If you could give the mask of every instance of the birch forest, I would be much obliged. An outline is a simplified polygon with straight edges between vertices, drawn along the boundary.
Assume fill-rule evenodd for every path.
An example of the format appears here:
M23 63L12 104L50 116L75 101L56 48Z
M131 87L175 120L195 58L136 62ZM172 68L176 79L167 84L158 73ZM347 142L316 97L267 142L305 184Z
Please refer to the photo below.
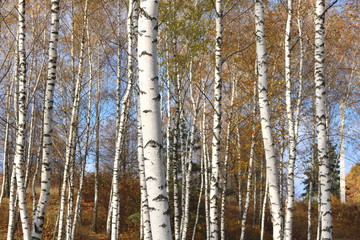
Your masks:
M360 0L51 0L0 0L0 240L49 240L123 240L127 239L150 240L360 240Z

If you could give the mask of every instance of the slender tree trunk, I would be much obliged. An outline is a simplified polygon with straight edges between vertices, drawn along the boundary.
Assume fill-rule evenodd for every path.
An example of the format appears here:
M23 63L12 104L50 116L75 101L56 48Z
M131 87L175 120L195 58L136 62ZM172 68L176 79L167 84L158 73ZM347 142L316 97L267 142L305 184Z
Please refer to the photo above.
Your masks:
M242 181L243 171L241 167L241 140L240 136L241 136L240 132L240 128L237 129L238 135L238 150L239 154L238 159L239 157L239 164L238 177L239 175L238 184L238 197L239 213L240 221L242 218L243 207L242 190Z
M143 135L144 163L149 209L153 209L149 213L151 226L152 240L168 240L172 239L169 213L168 196L166 191L165 172L164 164L161 157L161 148L162 142L161 137L160 98L158 80L157 47L158 13L158 1L154 0L141 1L140 6L141 11L139 21L139 39L138 43L139 61L139 71L140 105Z
M41 154L43 150L43 137L40 140L39 148L36 155L35 171L32 179L32 183L31 187L33 206L33 217L37 216L36 215L36 206L37 208L36 201L36 181L38 177L39 167L41 160L42 155ZM44 132L43 127L42 127L40 136L43 136L43 132ZM33 218L33 226L35 222L35 221Z
M166 165L166 170L167 172L166 177L166 181L167 185L166 186L167 192L169 196L169 188L171 176L170 177L171 169L171 144L170 140L171 134L171 95L170 97L171 91L170 92L171 86L171 84L169 70L169 64L167 61L166 66L166 73L167 93L167 119L166 138L166 160L167 158ZM169 59L169 56L167 56L167 59Z
M266 207L268 195L268 182L266 182L265 192L264 196L262 209L261 222L261 227L260 240L263 240L264 234L264 227L266 211Z
M124 137L125 131L125 127L128 117L130 109L131 97L134 81L134 74L133 67L134 69L133 58L133 47L135 43L135 36L134 27L137 16L134 22L133 18L137 15L138 9L136 0L129 0L128 21L128 83L126 91L124 96L122 100L122 106L116 144L116 149L113 174L112 187L113 190L112 195L111 205L112 211L111 215L112 219L111 230L111 239L114 240L118 239L119 231L119 222L120 204L119 181L119 177L120 159Z
M214 96L214 116L213 129L212 152L211 167L210 190L210 239L215 240L219 239L218 220L218 192L219 176L220 154L220 146L221 124L221 104L222 72L222 0L216 0L215 6L216 8L216 35L215 58L215 73Z
M281 206L278 177L278 172L276 166L276 158L273 139L272 136L270 120L270 110L267 89L267 59L265 41L264 7L263 0L255 0L255 14L256 36L256 46L258 70L258 86L259 102L261 121L262 132L265 151L267 175L267 180L269 183L269 189L270 205L273 222L273 240L282 239L282 224L283 220Z
M291 63L291 37L292 15L293 11L292 6L292 0L287 0L287 20L286 24L285 45L285 71L286 93L286 108L288 125L289 145L289 161L287 169L287 191L286 200L285 217L284 236L284 240L292 240L293 213L294 209L294 172L296 153L296 142L294 128L294 122L292 102L292 86Z
M321 238L321 224L322 220L321 203L321 193L320 184L318 184L318 212L317 229L317 235L316 240L320 240Z
M16 141L16 148L15 153L14 164L16 175L17 188L17 192L19 203L20 216L22 225L23 235L24 240L30 239L30 227L27 208L26 201L26 195L24 177L24 148L25 144L26 104L26 64L25 41L25 0L19 0L18 5L18 11L19 15L18 22L18 38L19 60L19 95L18 108L19 112L18 119L18 125Z
M62 184L61 188L60 205L59 215L58 234L58 240L62 240L63 231L63 227L65 204L66 190L67 180L69 176L69 170L73 157L75 153L75 149L76 141L75 143L78 117L80 100L81 84L83 73L83 65L85 49L85 28L87 20L87 16L88 0L85 1L84 17L83 22L82 35L80 47L80 51L77 81L76 79L75 94L71 112L70 127L67 141L66 154L65 164ZM69 239L71 235L72 214L68 211L72 211L72 208L68 210L66 225L67 226L66 233L66 238ZM69 183L69 185L73 183Z
M142 126L141 119L140 110L138 107L138 160L139 168L140 182L141 204L141 213L142 211L141 217L142 221L141 222L141 226L143 234L143 240L152 240L152 236L150 222L149 208L148 201L148 196L147 192L145 175L144 162L143 142L142 131Z
M254 158L255 152L255 148L256 128L255 124L256 110L256 92L257 88L256 87L256 82L255 84L253 98L253 110L252 108L253 117L252 132L251 141L250 154L248 172L247 179L246 196L244 209L241 222L241 231L240 240L244 240L245 238L245 234L247 215L250 204L251 183L253 172ZM254 211L255 213L255 208Z
M96 127L96 132L95 161L95 174L94 195L94 207L92 225L92 231L95 232L97 231L98 206L99 183L99 170L100 150L100 111L99 107L101 99L100 92L101 94L101 84L100 77L98 77L97 80L97 93L95 111L96 117L95 115L96 121L95 125ZM100 71L100 67L99 65L98 71Z
M311 230L312 226L312 212L311 214L312 208L312 204L311 206L312 200L312 194L313 188L312 179L309 184L308 201L308 210L307 208L308 216L307 236L307 240L311 240L311 236L312 232Z
M4 197L8 195L8 189L6 188L8 179L10 178L8 176L9 172L8 153L9 132L10 118L10 108L9 110L11 99L10 100L11 94L11 92L10 94L13 82L7 91L6 96L6 117L5 130L3 154L3 171L2 180L3 180L1 188L0 201L0 205L1 207L2 200Z
M120 105L121 107L121 77L122 79L121 70L121 62L122 46L121 37L120 39L121 31L121 26L122 18L121 20L122 15L121 10L122 9L120 0L118 0L118 7L117 20L118 26L117 24L118 39L117 58L118 56L117 63L117 75L116 96L116 139L117 137L120 122L121 110ZM111 227L112 211L113 213L111 201L112 202L113 191L113 184L111 187L109 204L107 218L107 223L106 227L107 233L110 237L111 233Z
M15 225L16 207L17 203L16 192L16 179L15 166L13 166L13 170L11 176L10 190L9 203L9 219L8 223L7 240L12 240L14 239Z
M54 92L56 77L57 48L59 25L59 0L51 0L51 23L49 47L48 75L46 85L46 90L43 123L42 147L43 151L41 165L42 163L41 184L41 190L38 204L34 212L34 216L32 232L32 239L42 239L42 234L46 210L50 195L50 178L51 170L50 165L52 157L52 115ZM37 158L37 165L39 161Z
M201 165L200 175L201 179L200 191L198 199L196 214L195 221L193 229L192 238L190 239L194 240L195 238L196 231L197 229L197 225L199 217L199 213L201 202L202 195L204 190L205 172L205 156L203 152L201 154L200 166ZM206 202L206 199L205 200Z
M76 226L78 221L80 217L82 202L82 194L84 182L86 164L88 155L89 143L90 134L91 116L91 110L92 106L91 102L92 98L93 78L94 77L92 63L93 63L92 54L90 43L89 23L87 21L87 37L89 42L88 46L89 68L89 78L90 78L88 86L89 86L87 111L86 128L86 133L84 147L84 154L83 158L81 162L81 167L80 174L79 187L76 201L74 214L71 235L71 239L75 239Z
M190 64L190 94L192 102L192 109L194 113L190 133L190 141L189 152L187 156L188 161L187 162L187 168L184 176L184 174L183 173L183 177L185 177L185 194L184 214L182 219L181 228L181 238L182 240L186 240L187 230L188 232L189 218L190 197L191 191L191 183L192 167L193 161L192 163L195 141L195 128L198 114L199 110L197 106L198 101L194 99L193 90L191 83L192 79L192 61Z
M226 134L225 147L224 169L224 176L222 189L221 198L221 227L220 225L221 233L221 240L225 240L225 216L226 198L226 194L228 175L228 160L230 156L230 150L229 152L230 144L231 124L233 116L233 111L230 111L227 128ZM232 80L231 83L231 90L230 106L231 108L234 104L235 92L236 84L237 80Z
M327 154L328 153L327 144L327 127L326 120L327 116L326 105L326 93L324 65L324 36L325 32L324 28L325 12L325 0L316 0L315 13L315 65L314 76L315 74L316 92L316 104L317 138L317 148L319 167L319 177L321 196L321 238L324 240L332 240L332 218L331 195L331 178L329 172L329 162Z
M208 174L209 168L209 156L207 146L206 124L206 98L204 97L203 105L202 122L202 146L204 166L204 177L205 191L204 198L205 196L204 202L205 208L206 228L206 234L208 240L210 237L210 227L209 206L209 172ZM202 90L205 94L205 79L203 79L203 90Z
M175 121L175 126L173 140L173 165L172 169L173 181L173 194L174 216L174 239L176 240L180 240L180 219L179 206L178 173L178 164L179 160L178 156L179 148L179 144L180 138L179 140L180 132L180 90L178 76L176 76L176 78L174 82L175 86L175 108L176 108L174 123Z
M345 130L344 132L345 124L346 105L346 101L341 101L340 106L340 158L340 199L342 203L346 203L346 190L345 181L346 177L345 166Z

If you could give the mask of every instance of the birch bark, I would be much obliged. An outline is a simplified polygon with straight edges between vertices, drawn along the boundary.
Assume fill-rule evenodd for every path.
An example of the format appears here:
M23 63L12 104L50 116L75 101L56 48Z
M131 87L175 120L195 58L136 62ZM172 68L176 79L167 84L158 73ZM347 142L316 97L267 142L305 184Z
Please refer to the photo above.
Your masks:
M59 0L51 0L51 20L49 48L48 60L48 70L47 75L45 103L44 109L42 142L43 144L42 164L41 183L41 190L39 200L36 208L34 214L32 233L32 239L42 239L42 235L46 211L50 195L50 179L51 169L50 165L52 157L52 113L54 98L54 92L56 80L57 49L59 26Z
M211 167L210 190L210 239L215 240L219 239L218 220L218 194L219 176L220 154L220 145L221 123L221 104L222 72L222 0L216 0L215 6L216 16L216 34L215 57L215 73L214 96L214 117L213 128L212 151Z
M250 203L251 183L252 178L254 161L255 147L256 128L255 124L256 108L256 92L257 88L256 87L256 82L255 84L253 98L253 107L252 111L254 119L253 118L252 131L251 141L250 154L249 163L247 179L246 192L245 204L241 222L241 231L240 240L244 240L245 239L245 235L246 225L247 215Z
M278 177L278 172L276 166L276 158L273 139L271 130L270 115L270 110L267 89L267 60L265 40L264 10L264 5L263 0L255 0L255 15L256 37L256 47L258 71L258 85L259 103L261 120L261 124L266 160L266 172L267 180L269 183L269 193L273 227L273 239L282 239L282 224L283 220L281 206Z
M84 154L83 158L81 162L80 176L78 192L75 207L73 221L71 233L71 239L75 239L76 227L78 221L80 217L81 210L82 204L82 194L84 182L86 164L88 155L89 147L90 130L91 120L92 97L93 81L93 69L92 65L93 61L91 47L90 42L89 23L87 22L86 26L88 42L89 42L88 47L89 70L89 77L90 79L88 85L88 90L89 88L88 95L87 111L86 124L86 133L84 147Z
M18 103L18 121L16 141L16 147L14 161L14 165L16 174L16 180L18 201L23 234L23 239L25 240L30 239L30 227L27 208L26 201L26 195L24 177L24 151L25 141L26 107L26 64L25 41L25 0L19 0L18 5L18 41L19 63L19 79L18 94L19 98Z
M70 168L71 160L75 151L75 137L76 133L78 116L80 100L81 84L83 73L83 66L85 47L85 29L87 18L88 0L86 0L85 5L83 23L82 34L80 48L80 52L78 69L78 73L75 86L75 94L71 111L70 127L67 141L66 154L65 164L64 169L64 174L61 189L60 204L59 215L58 234L57 239L62 240L63 230L64 213L65 207L66 187ZM72 219L71 214L68 214L67 221L66 238L70 238L71 234L71 225ZM71 211L73 209L68 209Z
M139 68L140 107L142 124L143 136L144 161L146 182L146 186L148 193L149 212L150 218L152 237L153 240L168 240L172 239L169 213L168 196L166 191L165 170L161 155L162 140L161 139L160 98L158 80L157 48L158 14L158 0L147 0L140 3L139 32L138 48Z
M6 93L6 120L6 122L4 131L5 133L4 139L3 158L3 176L2 178L3 180L1 188L0 201L0 207L2 202L3 197L7 195L8 193L8 189L6 188L8 180L9 170L8 165L9 167L8 158L8 144L9 138L10 110L11 93L12 83Z
M96 133L95 160L95 174L94 195L94 207L92 225L92 231L95 232L97 231L98 205L99 182L99 172L100 150L100 124L101 126L100 117L100 109L99 107L101 99L100 93L101 93L100 75L97 79L97 90L96 88L97 94L96 98L95 111L96 125L95 129ZM100 63L99 66L98 70L100 71Z
M137 14L138 10L136 0L129 0L128 20L127 24L128 38L128 83L125 94L122 100L122 107L120 117L118 133L117 132L116 150L114 164L113 176L112 185L113 192L112 193L112 201L111 206L112 210L111 217L112 215L111 232L111 239L114 240L118 239L119 231L118 221L120 205L119 181L119 177L120 159L124 137L124 133L125 127L127 121L130 108L131 99L131 95L134 83L134 68L133 57L132 53L136 38L134 30L134 25L138 25L135 22L137 18Z
M315 93L316 99L316 114L317 136L317 148L319 167L319 177L321 197L321 240L332 240L332 221L331 190L331 179L329 173L329 162L327 154L328 153L327 144L327 127L326 120L327 116L326 109L326 87L324 67L324 37L325 31L324 27L325 13L325 0L316 0L315 7L315 50L314 54L315 62L314 70L316 89Z
M346 177L345 168L345 134L344 130L345 126L346 103L344 99L340 104L340 150L339 154L340 162L340 199L342 203L346 203L346 190L345 181Z
M138 158L139 170L140 180L141 202L141 217L142 221L141 222L141 226L143 234L143 240L152 240L152 236L150 224L149 208L148 201L148 196L146 186L146 182L144 164L143 146L142 127L140 111L140 109L138 109Z
M291 33L292 19L293 11L292 0L287 0L287 20L286 25L285 44L285 71L286 93L286 109L288 125L289 145L289 161L287 169L287 191L286 200L285 217L284 236L284 240L292 240L292 232L294 204L294 170L296 154L296 142L294 128L294 122L292 102L292 86L291 63Z
M226 194L228 175L228 162L230 155L230 144L231 124L232 120L234 111L230 110L230 113L228 119L228 123L226 133L225 147L224 168L223 170L224 174L222 190L221 197L221 221L220 225L221 233L221 238L219 239L225 240L225 216L226 198ZM231 88L230 107L234 106L235 90L236 84L236 80L232 79L231 82Z

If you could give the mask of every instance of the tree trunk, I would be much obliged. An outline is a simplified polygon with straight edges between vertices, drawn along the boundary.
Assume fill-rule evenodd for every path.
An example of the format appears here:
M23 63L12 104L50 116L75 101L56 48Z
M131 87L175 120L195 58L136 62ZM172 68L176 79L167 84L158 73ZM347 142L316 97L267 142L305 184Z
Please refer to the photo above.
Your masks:
M143 136L144 162L145 169L146 185L148 196L148 201L150 210L150 218L152 237L153 240L168 240L172 239L169 213L168 196L166 190L165 173L164 164L161 157L161 149L162 145L161 134L160 103L160 98L158 80L157 47L158 13L158 1L154 0L141 1L140 6L141 11L139 21L139 39L138 43L139 61L138 65L139 71L140 104Z
M340 199L342 203L346 203L346 187L345 182L346 178L345 165L345 135L344 131L345 125L346 103L344 99L340 104L340 154L339 152L340 156L339 155L340 161Z
M195 131L198 113L199 111L197 104L198 101L194 99L193 90L191 83L192 79L192 61L190 64L190 95L192 102L192 111L194 112L190 133L190 144L189 151L187 157L188 161L186 162L187 166L185 173L182 177L185 177L185 194L184 214L182 219L181 228L181 238L182 240L186 240L187 230L188 232L189 218L190 197L191 191L191 177L192 173L193 157L195 141ZM185 148L188 149L188 147Z
M273 222L273 240L282 239L282 224L283 220L281 206L280 196L279 192L278 173L276 166L276 158L273 139L272 136L270 120L270 110L267 89L267 59L265 41L264 7L263 0L255 0L255 14L256 36L256 46L258 70L258 86L259 102L261 121L262 133L265 151L267 175L267 180L269 183L269 189L270 205Z
M89 24L87 20L86 24L88 43L89 41L88 47L89 69L89 77L90 79L88 85L88 97L87 110L86 129L86 133L84 147L84 155L80 162L80 172L79 187L76 201L74 214L71 235L71 239L75 239L76 226L78 221L80 217L82 202L82 194L84 182L86 164L88 155L89 145L90 132L91 118L91 110L92 106L91 102L92 98L93 78L94 77L92 64L93 62L90 41Z
M118 239L119 231L119 226L120 202L119 184L120 164L120 160L125 131L125 127L128 117L130 109L131 97L134 81L134 72L133 55L132 55L135 42L135 37L134 27L137 16L138 9L136 0L129 0L129 4L127 28L128 32L128 83L125 94L122 100L122 107L120 117L119 127L117 135L116 145L116 149L113 172L112 189L113 188L111 205L112 211L111 215L112 219L111 235L111 239L114 240Z
M8 179L9 179L8 175L9 175L8 146L9 137L10 113L10 106L11 98L10 100L11 94L11 90L13 83L12 83L7 91L6 96L6 118L5 131L4 129L5 134L4 138L3 159L3 173L2 178L3 182L2 182L0 198L0 205L1 207L2 200L4 197L8 195L8 189L6 188Z
M314 55L315 59L315 67L314 71L316 88L316 104L317 138L317 148L319 167L319 177L321 196L321 238L324 240L332 240L332 218L331 195L331 178L329 174L329 162L327 154L328 153L327 144L328 146L327 137L327 127L326 120L327 116L326 105L326 93L324 65L324 36L325 32L324 28L325 8L325 0L316 0L315 15L315 51Z
M263 202L262 210L261 221L261 227L260 240L263 240L264 234L264 225L265 221L266 207L268 195L268 182L266 182L265 191Z
M138 160L139 168L140 182L141 204L141 230L143 234L143 237L139 239L148 240L152 240L152 236L150 222L149 210L148 199L146 184L145 172L144 165L144 155L143 148L142 125L141 120L140 109L138 109Z
M53 100L56 77L57 48L59 25L59 0L51 0L51 23L49 47L48 75L47 75L45 103L44 109L42 142L43 144L43 151L41 165L42 163L41 184L41 190L38 204L35 210L32 232L32 239L42 239L42 234L46 210L50 195L50 177L51 171L50 164L52 157L52 119Z
M291 63L291 36L292 16L293 12L292 5L292 0L287 0L287 20L286 24L285 45L285 71L286 93L286 109L288 125L289 147L289 161L287 169L287 191L286 200L285 217L284 236L284 240L292 240L293 213L294 209L294 172L296 153L296 142L294 128L294 122L292 102L292 86Z
M233 116L233 111L230 111L230 113L228 119L228 124L226 133L225 148L225 149L224 170L223 168L224 174L223 183L221 197L221 228L220 226L221 232L221 240L225 240L225 217L226 197L226 193L228 177L228 160L230 156L230 150L229 152L230 144L231 124ZM232 78L231 85L231 90L230 107L234 106L235 90L237 81L233 79Z
M214 116L213 129L212 152L211 167L210 190L210 239L215 240L219 239L218 220L218 194L219 176L220 154L220 146L221 124L221 104L222 72L222 0L216 0L215 8L216 14L216 34L215 57L215 73L214 96Z
M19 60L19 89L18 93L19 97L18 106L19 113L18 118L18 125L16 141L16 146L14 162L16 176L17 188L17 192L19 203L20 216L22 225L23 235L24 240L30 239L30 227L27 208L26 201L26 195L24 177L24 151L25 141L26 107L26 64L25 41L25 0L19 0L18 5L18 11L19 15L18 22L18 38Z
M98 206L99 182L99 172L100 150L100 124L101 126L100 119L100 111L99 107L101 100L101 95L100 97L101 90L101 86L100 75L97 79L97 93L95 111L96 117L95 115L96 121L96 128L95 130L96 132L95 160L95 173L94 194L94 207L93 214L92 227L92 231L95 232L97 231ZM100 71L100 65L99 63L98 71Z
M66 155L63 178L61 189L60 204L59 216L58 233L58 240L62 239L65 204L66 190L67 180L71 166L72 158L75 153L76 137L76 133L78 117L80 100L81 84L83 73L83 65L85 49L85 28L87 20L87 16L88 0L85 1L84 17L83 22L82 35L80 47L80 52L78 70L78 74L76 82L75 90L75 94L71 111L70 127L67 142ZM70 211L73 209L69 209L68 212L67 220L66 238L70 238L71 234L71 225L72 219ZM69 183L69 185L73 183Z
M253 98L253 106L252 111L253 117L252 132L251 141L250 154L248 172L247 179L246 196L244 209L241 222L241 231L240 240L244 240L245 238L245 234L247 215L250 203L251 183L252 178L254 161L255 149L256 128L255 124L256 110L256 92L257 88L256 87L256 82L255 84ZM254 198L254 201L256 201L256 198ZM255 193L255 188L254 191ZM255 208L254 211L255 213Z

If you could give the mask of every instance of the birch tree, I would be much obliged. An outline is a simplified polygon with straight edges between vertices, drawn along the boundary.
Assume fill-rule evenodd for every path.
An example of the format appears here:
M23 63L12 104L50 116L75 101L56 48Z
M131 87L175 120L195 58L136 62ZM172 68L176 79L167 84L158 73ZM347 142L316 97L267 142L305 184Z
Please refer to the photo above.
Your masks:
M161 150L162 144L161 135L160 102L160 98L158 80L157 47L157 38L158 24L157 20L158 14L158 1L154 0L147 0L140 3L139 32L138 48L140 101L140 106L143 135L144 163L145 169L146 186L148 193L148 201L150 212L150 220L152 236L152 240L168 240L172 239L169 213L168 196L166 190L165 171L161 156Z
M328 149L327 148L328 143L327 140L327 127L326 120L327 116L326 105L326 87L324 65L324 37L325 31L324 27L325 13L325 0L316 0L315 5L315 50L314 54L315 62L314 70L316 90L315 93L316 100L315 101L316 111L317 149L319 168L319 177L321 197L321 240L332 240L332 217L331 194L330 190L331 188L331 179L329 173Z
M246 225L247 215L250 203L251 185L252 177L254 170L253 170L255 150L255 143L256 131L255 124L256 104L256 91L257 89L255 84L253 99L253 106L252 111L254 119L253 118L252 131L251 140L250 155L249 162L247 179L246 192L245 204L243 213L241 221L241 231L240 240L244 240L245 239L245 235Z
M18 5L18 41L19 63L19 79L18 94L19 98L18 103L18 122L16 140L16 147L14 161L15 172L16 177L17 193L21 221L23 234L23 239L30 239L30 227L27 208L26 201L26 195L24 177L24 165L25 141L26 107L26 64L25 41L25 0L19 0Z
M42 159L41 190L39 200L36 208L34 214L32 233L32 239L42 239L42 235L44 223L45 215L50 195L50 181L51 167L50 167L52 156L52 131L53 133L52 124L53 119L52 117L52 113L54 97L54 91L56 80L57 49L59 26L59 0L51 0L51 24L49 45L47 82L46 83L46 90L43 123L43 149Z
M135 41L135 35L134 26L137 25L134 20L136 20L138 11L137 6L137 0L129 0L128 20L127 25L128 31L128 83L125 94L122 100L122 106L120 118L119 127L117 135L116 146L116 151L114 163L113 177L112 188L112 201L111 206L112 212L111 214L112 218L111 239L118 239L119 229L118 222L120 202L119 195L119 178L120 156L123 142L125 125L127 121L130 108L131 99L131 95L134 83L134 74L133 67L134 69L133 58L133 48Z
M211 167L210 190L210 239L216 240L219 238L218 221L218 205L217 207L218 199L219 171L220 159L220 145L221 123L221 105L222 69L222 4L222 0L217 0L215 4L216 20L216 34L215 57L215 73L214 96L214 116L213 129L212 150Z
M292 86L291 63L291 35L292 19L293 11L292 0L287 0L287 19L286 23L285 44L285 71L286 93L286 110L288 126L289 144L289 161L287 171L287 189L286 202L285 217L284 236L284 240L292 240L292 228L294 205L294 172L296 149L296 142L294 128L294 122L292 102Z
M66 190L70 167L72 157L75 152L75 141L76 131L78 119L80 100L81 87L81 83L83 75L83 68L85 45L85 27L87 20L87 16L88 0L86 0L85 3L83 22L81 39L80 48L80 52L78 70L78 74L76 79L75 90L75 94L71 110L71 115L69 131L67 138L66 153L63 180L61 186L60 206L59 213L58 234L56 239L61 240L63 235L63 226L65 206ZM73 209L69 207L68 214L66 224L66 237L68 240L71 236L72 222L72 215L71 213Z
M265 40L264 8L264 4L263 0L255 0L255 15L256 37L256 48L258 72L258 93L261 122L262 134L264 146L266 162L266 172L267 180L269 183L269 189L270 207L272 216L273 228L273 239L282 239L282 224L283 220L281 206L278 178L278 173L276 165L276 158L274 144L271 130L270 117L270 111L267 88L267 58Z

